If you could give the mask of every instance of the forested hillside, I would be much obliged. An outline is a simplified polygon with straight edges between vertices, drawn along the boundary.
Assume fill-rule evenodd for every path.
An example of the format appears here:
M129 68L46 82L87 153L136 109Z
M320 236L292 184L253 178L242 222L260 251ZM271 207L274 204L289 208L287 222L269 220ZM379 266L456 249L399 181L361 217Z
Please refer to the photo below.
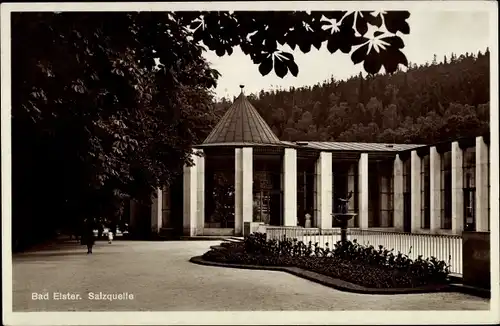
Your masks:
M454 55L438 60L435 55L432 63L418 66L410 63L407 72L399 71L392 75L358 76L342 81L331 80L309 87L272 91L261 91L259 95L252 94L247 96L281 140L355 141L364 142L433 143L453 138L470 136L489 132L489 49L485 53ZM223 99L216 104L216 114L221 115L230 104L229 100Z

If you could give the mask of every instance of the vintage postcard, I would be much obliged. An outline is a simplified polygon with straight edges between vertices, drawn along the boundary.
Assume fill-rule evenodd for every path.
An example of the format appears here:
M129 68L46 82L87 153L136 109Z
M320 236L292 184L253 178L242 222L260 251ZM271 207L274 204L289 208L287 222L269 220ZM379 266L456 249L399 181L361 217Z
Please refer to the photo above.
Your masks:
M499 318L498 9L494 1L343 1L236 2L10 3L1 4L3 324L9 325L166 325L411 324L498 324Z

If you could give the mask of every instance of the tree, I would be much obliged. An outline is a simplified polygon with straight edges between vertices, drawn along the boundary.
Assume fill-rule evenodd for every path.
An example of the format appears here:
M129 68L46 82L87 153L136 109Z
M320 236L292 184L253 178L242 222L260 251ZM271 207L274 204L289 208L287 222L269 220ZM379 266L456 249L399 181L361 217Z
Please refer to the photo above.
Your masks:
M288 122L283 127L287 133L277 133L282 140L351 141L370 141L405 143L430 143L448 140L451 137L460 137L488 133L489 123L489 55L487 51L483 56L466 60L432 66L414 65L411 70L390 75L378 75L365 77L361 75L342 81L328 80L311 87L304 87L273 92L263 92L258 101L253 105L272 111L271 116L280 108L286 112ZM299 120L307 113L312 114L312 122L307 130ZM360 97L361 86L367 100L363 101ZM370 122L375 123L378 128L367 129ZM274 123L274 118L267 122Z
M333 54L339 50L346 54L350 54L354 64L363 62L365 71L376 75L383 65L387 73L396 72L399 64L407 65L407 59L401 50L405 45L397 33L408 34L411 30L406 20L411 16L407 11L372 12L366 11L347 12L343 11L310 12L300 11L236 12L185 12L179 15L181 24L188 26L194 31L194 41L201 41L211 50L222 56L226 54L231 55L234 47L239 46L244 53L250 56L253 62L259 65L259 70L262 75L268 75L274 67L275 74L282 78L289 72L294 76L298 75L299 69L292 54L279 49L279 46L289 45L292 49L298 48L304 53L308 53L312 47L320 49L325 42L329 52ZM366 37L369 25L378 28L371 40ZM376 38L376 42L384 46L371 46Z
M184 163L190 163L191 145L201 141L210 130L212 116L209 109L213 99L210 88L214 86L219 73L210 68L202 56L202 47L188 40L189 32L177 22L175 15L159 13L12 13L12 20L12 120L13 198L13 240L18 240L21 233L28 239L36 240L38 236L47 235L73 218L99 216L106 214L112 202L127 196L149 203L152 189L170 182L181 173ZM30 230L21 230L22 225L31 225Z
M152 189L172 182L182 171L182 165L190 163L191 145L201 142L210 130L218 111L211 109L213 96L210 90L216 83L218 73L209 67L202 56L204 49L200 42L220 55L229 54L237 45L257 63L263 75L273 68L282 78L289 70L295 76L299 72L291 54L278 50L278 43L298 47L305 52L327 40L330 52L342 51L347 54L357 45L367 46L369 40L363 37L369 24L383 28L383 20L389 33L380 36L389 42L386 50L376 54L357 52L356 60L370 58L364 65L370 69L383 64L390 73L393 63L405 63L400 54L402 43L396 32L408 33L407 12L374 13L314 12L210 12L72 13L13 13L12 18L12 83L14 91L12 101L14 204L14 216L28 216L38 230L51 230L70 216L100 216L107 213L111 203L129 196L148 204ZM50 192L32 191L50 184L55 190ZM324 16L340 22L334 25L321 21ZM294 123L302 116L302 108L295 112ZM332 27L335 33L325 32L322 27Z

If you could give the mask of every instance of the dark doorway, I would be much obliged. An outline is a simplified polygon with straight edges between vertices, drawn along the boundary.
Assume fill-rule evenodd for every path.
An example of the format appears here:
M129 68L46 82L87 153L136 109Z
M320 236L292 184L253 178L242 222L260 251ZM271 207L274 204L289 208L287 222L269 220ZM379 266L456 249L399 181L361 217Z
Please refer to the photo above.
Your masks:
M175 179L170 188L171 213L171 224L174 230L172 235L178 236L182 236L183 232L183 198L184 200L183 185L184 181L183 179L183 175L181 175Z
M140 239L148 239L150 235L151 231L151 206L146 204L138 203L137 206L137 230L136 237Z
M370 163L369 166L369 170L368 174L369 182L368 181L369 189L368 193L369 203L369 227L381 227L380 214L380 176L381 168L379 167L379 163Z
M404 200L403 215L404 221L403 226L404 232L411 232L411 194L409 193L404 193L403 196Z
M340 162L332 164L333 171L332 169L333 193L333 212L340 212L340 207L341 203L340 198L345 199L348 195L348 185L349 171L350 163L344 162ZM340 222L334 218L332 221L332 227L340 227Z
M281 213L282 211L282 199L281 192L279 191L272 191L270 194L270 219L269 224L274 226L278 226L283 225L283 217Z
M235 224L235 168L235 159L234 152L226 152L220 153L207 151L205 157L205 213L204 228L234 228Z
M305 226L306 218L305 219L306 214L314 215L314 198L315 168L316 156L303 156L305 157L298 156L297 159L297 224L301 226Z
M348 173L337 174L339 173L333 175L333 188L334 186L333 210L335 212L340 212L340 207L341 203L340 198L346 198L348 194ZM340 223L337 219L332 219L333 227L340 227Z
M282 153L266 153L261 150L257 151L254 153L253 176L253 222L260 222L276 226L283 225L283 193L281 189L282 181Z

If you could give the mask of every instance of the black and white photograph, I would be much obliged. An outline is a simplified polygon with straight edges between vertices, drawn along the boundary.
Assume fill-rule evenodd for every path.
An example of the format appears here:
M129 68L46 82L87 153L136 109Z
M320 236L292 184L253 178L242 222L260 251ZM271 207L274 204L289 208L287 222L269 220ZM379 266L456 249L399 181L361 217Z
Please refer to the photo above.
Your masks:
M491 1L351 1L147 2L2 3L1 10L2 273L3 323L7 325L156 325L431 324L496 324L500 322L498 124L498 3Z

